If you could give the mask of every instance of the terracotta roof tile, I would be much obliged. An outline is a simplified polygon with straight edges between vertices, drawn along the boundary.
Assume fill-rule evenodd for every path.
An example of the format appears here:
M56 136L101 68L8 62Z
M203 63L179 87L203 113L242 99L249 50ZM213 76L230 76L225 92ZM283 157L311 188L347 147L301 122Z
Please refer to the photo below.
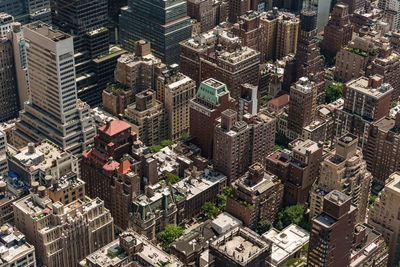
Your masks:
M115 120L114 120L104 125L98 129L101 132L103 132L111 136L112 136L121 132L127 129L131 128L131 126L127 123L121 120L117 120L119 119Z
M289 98L291 97L287 94L283 94L285 95L280 96L269 101L268 100L268 104L274 105L275 106L279 106L277 107L285 105L289 103Z

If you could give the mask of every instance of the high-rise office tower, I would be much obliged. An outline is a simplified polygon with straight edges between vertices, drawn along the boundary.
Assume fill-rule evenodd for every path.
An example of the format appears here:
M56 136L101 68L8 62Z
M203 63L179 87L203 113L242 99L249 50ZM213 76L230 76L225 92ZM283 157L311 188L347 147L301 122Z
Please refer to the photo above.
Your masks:
M400 261L400 245L399 241L400 227L399 213L400 193L400 172L394 172L388 179L383 190L380 192L378 197L373 205L369 210L368 220L368 224L374 227L377 231L381 232L389 249L389 262L388 266L394 266Z
M324 208L322 212L312 219L311 226L309 246L307 266L325 266L329 267L344 266L349 266L353 241L353 233L355 224L356 208L351 205L351 197L341 192L334 190L324 197Z
M134 51L134 42L142 39L151 42L153 51L155 55L168 65L179 62L179 42L190 38L191 34L191 28L190 19L187 15L187 2L182 0L152 1L136 0L138 1L128 0L128 7L122 8L119 22L120 28L120 41L123 48L129 51Z
M11 15L4 13L0 13L0 67L0 113L0 122L4 122L11 119L18 117L19 105L18 92L15 72L15 68L13 52L13 46L11 41L7 39L7 34L11 29L13 21L13 17Z
M325 91L324 90L324 64L325 66L324 58L320 53L319 48L319 44L316 38L317 31L316 24L316 12L308 10L302 10L300 17L300 27L296 53L294 61L288 62L285 68L283 87L285 90L289 90L291 84L297 81L301 77L307 77L315 83L318 89L318 103L322 103L324 100Z
M231 98L228 90L225 84L214 79L210 78L201 83L197 91L195 98L190 101L190 133L194 138L193 142L201 149L202 155L208 158L212 158L213 146L213 134L216 123L216 119L220 116L222 111L235 108L235 101Z
M385 117L373 123L369 129L367 145L364 153L364 157L367 163L368 170L370 171L375 181L379 183L383 186L391 174L397 170L400 170L400 115L398 112L396 119Z
M371 173L367 171L367 167L361 150L358 146L358 142L357 137L351 134L347 134L339 138L336 143L336 149L323 159L320 168L320 173L319 178L311 193L310 210L311 218L321 213L323 208L324 203L323 199L324 195L333 190L337 190L342 192L352 198L351 203L357 208L356 217L356 221L360 223L364 222L366 216L372 178Z
M89 108L87 104L78 100L77 96L74 59L73 38L67 34L53 29L47 24L40 22L34 22L23 27L25 40L29 45L27 52L31 93L31 101L26 103L19 119L16 123L16 130L14 136L14 140L17 146L25 146L30 142L37 142L46 138L63 148L79 155L93 139L95 132L93 121L89 114Z
M327 25L324 29L324 38L321 47L327 50L334 52L338 52L342 47L347 45L347 44L352 38L352 26L350 22L350 17L348 11L348 5L341 3L334 6L330 19Z
M265 35L266 41L265 56L266 60L275 59L279 59L288 55L296 53L300 20L293 14L286 12L280 12L276 7L272 10L270 10L262 14L260 23L264 26Z
M76 66L76 78L78 94L78 98L92 106L101 104L101 95L108 82L113 80L113 76L117 58L124 52L120 49L115 47L109 53L109 32L107 28L108 18L108 4L107 0L94 0L90 1L78 0L52 0L53 18L54 24L61 30L73 36L74 46L74 58Z
M14 16L15 20L24 24L26 24L35 21L41 21L47 23L51 23L51 17L50 0L0 0L0 12L5 12L13 16Z
M301 136L303 131L303 127L307 126L314 120L316 112L317 102L317 98L318 90L317 85L306 77L301 77L296 84L292 85L290 91L290 95L288 123L288 129L294 132L296 136Z
M305 0L303 3L303 10L312 10L316 12L316 28L318 32L323 31L328 22L331 9L331 1L333 0Z
M383 77L378 75L368 77L360 77L345 84L343 92L344 106L342 110L337 110L336 122L336 136L340 136L348 132L352 133L359 137L359 141L363 149L367 142L369 128L372 123L384 117L388 116L392 97L393 89L391 85L383 82ZM364 100L368 98L368 102Z

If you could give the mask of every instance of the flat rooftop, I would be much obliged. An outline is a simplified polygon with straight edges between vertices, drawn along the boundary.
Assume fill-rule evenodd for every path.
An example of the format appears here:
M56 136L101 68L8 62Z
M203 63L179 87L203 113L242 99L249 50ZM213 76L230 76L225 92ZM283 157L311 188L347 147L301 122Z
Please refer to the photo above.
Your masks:
M4 224L6 225L1 226L0 241L0 265L3 266L3 264L8 267L8 263L12 263L18 257L26 253L32 252L34 251L34 247L25 241L25 236L15 228L8 224Z
M233 260L237 263L243 266L252 261L255 257L269 249L270 245L260 237L248 228L238 227L219 237L218 239L211 243L211 247L212 247Z
M363 94L370 96L374 98L378 98L386 94L393 89L390 85L386 83L382 84L379 88L376 88L369 86L369 78L365 77L359 77L358 79L352 80L346 84L347 87L357 91Z
M274 228L263 234L264 238L272 242L272 250L271 259L274 264L278 265L293 255L309 242L310 233L295 224L291 224L280 232Z
M381 119L374 123L374 125L378 127L380 131L388 132L392 130L394 130L395 126L395 119L387 117L385 117ZM397 132L397 134L400 134L400 132Z
M55 42L56 42L70 38L72 38L71 36L61 31L57 30L55 30L49 25L40 21L36 21L36 22L31 23L24 26L31 30L36 32L41 35L48 38Z
M293 151L297 151L295 152L305 155L308 153L313 153L319 149L320 149L319 144L311 140L300 140L302 139L295 141L292 143L294 146L295 147L291 150Z
M385 187L398 193L399 195L400 193L400 172L395 172L389 176L388 182L385 186Z
M321 213L321 214L317 216L314 220L320 224L326 227L327 228L331 227L331 226L337 222L337 219L336 219L325 213Z

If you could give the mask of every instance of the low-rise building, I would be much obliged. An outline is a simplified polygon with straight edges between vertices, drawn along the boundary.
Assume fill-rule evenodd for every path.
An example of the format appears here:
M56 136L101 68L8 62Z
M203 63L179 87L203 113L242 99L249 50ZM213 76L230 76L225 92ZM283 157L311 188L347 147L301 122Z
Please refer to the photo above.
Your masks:
M91 254L79 262L79 266L86 267L102 267L106 266L111 267L127 266L131 267L136 266L157 266L180 267L184 266L180 261L151 243L146 237L131 230L128 230L120 234L119 238L107 244Z
M174 195L178 210L178 223L181 223L182 221L189 220L201 213L202 209L202 205L206 202L217 202L217 194L222 194L225 186L227 185L227 177L221 173L214 170L206 169L200 173L194 170L190 176L180 181L172 186L175 191Z
M242 225L242 221L241 221L227 212L222 212L224 213L219 214L211 223L212 228L220 235L225 233L238 226Z
M146 186L146 192L132 200L132 212L129 226L135 231L144 235L151 240L155 240L158 233L164 229L169 224L177 224L177 208L170 188L166 186L162 181L153 185Z
M234 266L241 267L248 266L261 267L268 266L271 259L272 244L264 240L256 233L245 227L238 227L226 233L210 243L209 252L214 258L213 264L209 265L214 267L225 266Z
M272 244L271 263L271 267L276 267L285 266L288 260L292 258L298 258L301 256L302 248L309 243L309 235L310 235L307 231L300 227L294 224L291 224L281 231L274 228L263 234L263 238L271 242Z
M3 224L0 229L0 265L4 267L21 266L32 267L36 267L35 247L27 242L26 242L25 237L17 228L12 226L9 224Z

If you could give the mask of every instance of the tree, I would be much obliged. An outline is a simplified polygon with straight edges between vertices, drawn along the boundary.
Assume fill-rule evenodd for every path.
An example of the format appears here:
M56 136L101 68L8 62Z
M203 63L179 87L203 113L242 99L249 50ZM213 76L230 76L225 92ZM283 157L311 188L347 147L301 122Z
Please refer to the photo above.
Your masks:
M167 248L170 244L178 238L183 235L184 231L184 229L180 226L178 226L174 224L170 224L166 226L165 229L158 234L158 239L161 244L161 245L163 248Z
M326 91L325 97L325 101L326 103L330 103L342 97L343 91L343 84L336 82L327 82L325 85L325 93Z
M176 175L172 173L168 172L166 172L165 175L165 182L169 184L174 184L180 181L181 179Z
M226 206L227 196L224 194L217 194L217 198L218 208L219 209L222 211L225 211L226 210Z
M152 145L154 146L150 146L150 150L152 153L156 153L160 151L163 147L160 145Z
M259 234L261 235L262 234L266 232L270 229L272 225L270 221L266 220L261 220L263 221L259 221L256 227L255 231Z
M309 230L310 227L309 222L309 217L307 213L307 207L303 205L299 204L295 205L286 207L283 211L279 212L277 218L275 225L275 227L279 230L283 230L283 229L291 224L295 224L307 230Z
M218 210L212 202L205 202L202 207L203 211L205 212L207 217L211 219L217 216L219 212Z
M166 139L168 140L162 140L161 142L161 146L164 147L170 146L174 144L174 142L170 140Z

